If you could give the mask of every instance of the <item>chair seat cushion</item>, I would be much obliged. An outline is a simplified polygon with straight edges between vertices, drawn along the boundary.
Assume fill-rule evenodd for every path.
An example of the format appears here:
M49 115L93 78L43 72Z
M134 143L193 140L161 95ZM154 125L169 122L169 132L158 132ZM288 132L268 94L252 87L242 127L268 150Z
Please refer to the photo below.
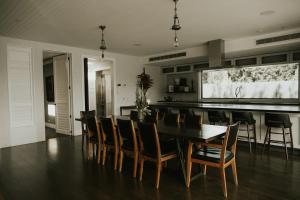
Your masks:
M165 156L176 153L177 151L176 140L173 139L173 140L160 141L161 153L162 158L164 156Z
M219 163L221 158L221 149L217 148L206 148L208 149L204 149L196 150L196 151L192 153L192 158L200 160L202 160L217 163ZM225 154L225 162L227 162L231 160L234 156L232 152L228 151L226 151Z
M131 141L126 138L123 138L123 141L122 148L128 150L132 150L133 152L134 147Z

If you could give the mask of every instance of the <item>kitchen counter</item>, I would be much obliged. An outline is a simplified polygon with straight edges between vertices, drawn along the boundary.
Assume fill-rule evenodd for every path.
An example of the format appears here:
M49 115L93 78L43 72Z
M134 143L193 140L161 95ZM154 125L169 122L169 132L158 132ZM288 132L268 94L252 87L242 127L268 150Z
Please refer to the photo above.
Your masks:
M225 103L200 103L180 102L157 102L159 103L152 104L149 106L158 108L161 107L165 107L182 109L187 108L195 109L208 110L229 110L248 111L268 112L272 112L293 113L300 113L300 105L280 105L276 104L272 105L260 104L253 104Z

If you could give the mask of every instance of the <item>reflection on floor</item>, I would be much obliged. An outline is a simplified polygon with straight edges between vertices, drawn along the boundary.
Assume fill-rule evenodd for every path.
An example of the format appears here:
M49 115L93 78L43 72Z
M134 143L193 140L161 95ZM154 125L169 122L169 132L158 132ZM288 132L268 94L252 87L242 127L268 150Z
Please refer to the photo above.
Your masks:
M46 136L46 140L54 138L62 137L66 137L68 135L57 133L56 134L56 130L51 128L46 127L45 130Z
M218 170L209 168L206 176L193 181L190 190L186 188L178 171L176 162L169 162L167 168L162 171L159 191L155 189L155 167L153 163L145 162L144 174L142 183L132 177L131 159L125 159L122 173L113 170L111 157L105 166L100 165L94 160L87 161L85 152L81 148L81 136L78 137L66 137L53 139L43 142L1 149L0 154L0 199L40 199L101 199L132 200L143 199L148 200L152 199L163 200L188 199L215 200L224 199ZM283 152L270 152L262 157L260 148L256 153L250 154L247 148L238 148L237 162L239 182L239 187L234 187L231 170L227 170L228 199L241 200L277 200L300 199L299 187L300 183L300 156L290 156L290 161L285 161ZM195 164L192 169L198 169Z

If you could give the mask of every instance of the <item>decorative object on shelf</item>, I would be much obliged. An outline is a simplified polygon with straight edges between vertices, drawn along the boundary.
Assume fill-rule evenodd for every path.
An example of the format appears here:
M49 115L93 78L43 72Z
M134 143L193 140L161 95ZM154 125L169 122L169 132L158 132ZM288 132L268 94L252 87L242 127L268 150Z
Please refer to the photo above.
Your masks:
M179 45L177 34L177 30L178 32L181 28L181 26L179 22L179 18L177 12L177 4L179 0L173 0L175 5L174 11L173 24L171 28L175 33L174 42L174 47L178 47Z
M100 47L99 47L102 53L101 57L102 57L103 60L104 56L104 51L107 49L105 40L104 39L104 29L107 27L104 25L100 25L99 27L101 31L101 37L102 35L101 39L101 43Z
M150 76L150 75L145 73L145 68L144 68L142 73L137 76L136 98L136 106L138 113L138 117L141 121L143 119L146 114L150 112L151 111L147 108L149 107L148 101L146 95L147 91L151 88L153 84L153 80Z

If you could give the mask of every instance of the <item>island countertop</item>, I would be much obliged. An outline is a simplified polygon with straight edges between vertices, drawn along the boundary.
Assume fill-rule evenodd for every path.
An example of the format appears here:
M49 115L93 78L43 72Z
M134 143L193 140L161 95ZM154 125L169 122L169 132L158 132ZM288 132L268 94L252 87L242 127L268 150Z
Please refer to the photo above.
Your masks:
M200 103L178 102L157 102L159 103L152 104L149 106L158 108L160 107L184 109L189 108L193 109L212 110L220 110L218 109L227 110L249 111L268 112L272 112L293 113L300 113L300 105L277 105L253 104L241 104L235 103L237 104L231 103Z

